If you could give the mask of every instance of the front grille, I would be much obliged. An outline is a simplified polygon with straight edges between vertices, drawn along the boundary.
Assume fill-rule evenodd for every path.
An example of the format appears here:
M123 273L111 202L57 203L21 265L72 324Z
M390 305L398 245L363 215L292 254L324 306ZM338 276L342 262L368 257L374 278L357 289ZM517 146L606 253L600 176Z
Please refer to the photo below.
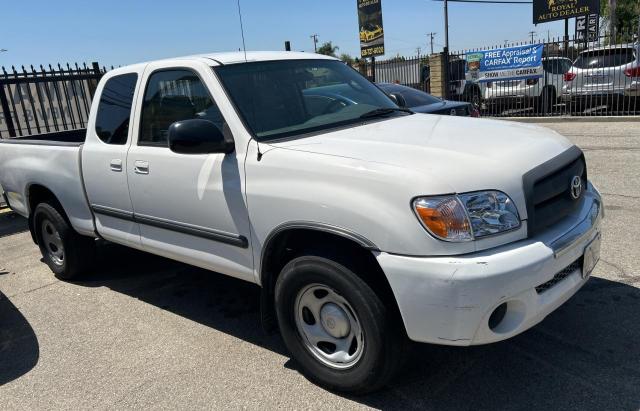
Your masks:
M528 232L529 236L540 232L564 218L578 207L583 200L587 182L587 173L585 160L582 151L574 146L567 151L525 174L523 182L527 204ZM574 176L580 176L582 183L582 193L578 199L571 198L571 181Z
M581 268L582 262L582 258L580 258L559 272L550 280L536 287L535 288L537 293L541 294L550 289L557 284L566 278L571 274L577 270Z

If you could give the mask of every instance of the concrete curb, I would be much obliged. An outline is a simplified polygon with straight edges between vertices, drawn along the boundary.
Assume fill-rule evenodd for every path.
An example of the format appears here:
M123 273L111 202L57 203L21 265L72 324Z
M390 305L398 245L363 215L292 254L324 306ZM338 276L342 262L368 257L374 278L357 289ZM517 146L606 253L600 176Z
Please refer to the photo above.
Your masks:
M582 117L578 116L560 116L558 117L494 117L497 119L527 123L547 123L570 122L640 122L640 116L586 116ZM485 118L491 118L490 116Z

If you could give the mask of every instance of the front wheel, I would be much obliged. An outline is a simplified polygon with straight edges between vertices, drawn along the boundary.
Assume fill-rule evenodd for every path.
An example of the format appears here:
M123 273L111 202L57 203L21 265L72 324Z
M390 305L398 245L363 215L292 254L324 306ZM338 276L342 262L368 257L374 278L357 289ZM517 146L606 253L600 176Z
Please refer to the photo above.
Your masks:
M292 356L300 366L302 373L311 380L328 389L359 394L374 391L388 382L401 362L402 346L405 338L400 319L388 308L365 282L348 268L329 259L315 256L305 256L294 259L285 266L277 280L275 292L277 317L283 339Z
M39 247L44 261L58 278L64 280L70 280L76 278L88 268L94 256L94 242L92 238L82 236L76 233L55 205L46 202L40 204L35 208L33 226Z

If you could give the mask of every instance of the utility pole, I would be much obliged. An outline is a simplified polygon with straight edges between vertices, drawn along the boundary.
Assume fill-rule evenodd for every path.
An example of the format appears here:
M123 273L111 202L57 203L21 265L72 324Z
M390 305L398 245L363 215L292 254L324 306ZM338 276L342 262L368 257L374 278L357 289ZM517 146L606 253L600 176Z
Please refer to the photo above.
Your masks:
M420 56L421 51L421 47L417 47L416 50L417 55Z
M432 32L426 34L430 37L430 46L431 54L433 54L434 36L438 33Z
M445 28L444 26L445 32L445 47L448 53L449 45L448 24L448 0L444 0L444 12Z
M445 84L444 97L445 99L449 97L449 82L450 78L449 59L449 47L448 24L448 0L444 0L444 4L445 36L445 46L443 51L444 63L444 74Z
M509 46L508 45L508 41L510 40L506 39L504 40L505 44L505 47Z
M314 34L309 37L313 39L314 47L314 52L317 53L317 52L318 35Z
M534 31L530 31L529 33L531 37L531 44L535 43L534 42L534 35L537 33Z

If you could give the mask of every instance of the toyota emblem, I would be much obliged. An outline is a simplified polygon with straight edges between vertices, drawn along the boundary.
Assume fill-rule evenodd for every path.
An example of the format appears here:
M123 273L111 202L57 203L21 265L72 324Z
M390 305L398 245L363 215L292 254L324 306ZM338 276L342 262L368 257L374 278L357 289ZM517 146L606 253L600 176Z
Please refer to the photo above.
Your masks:
M575 200L579 199L582 193L582 180L580 176L574 176L571 181L570 187L570 191L571 197Z

